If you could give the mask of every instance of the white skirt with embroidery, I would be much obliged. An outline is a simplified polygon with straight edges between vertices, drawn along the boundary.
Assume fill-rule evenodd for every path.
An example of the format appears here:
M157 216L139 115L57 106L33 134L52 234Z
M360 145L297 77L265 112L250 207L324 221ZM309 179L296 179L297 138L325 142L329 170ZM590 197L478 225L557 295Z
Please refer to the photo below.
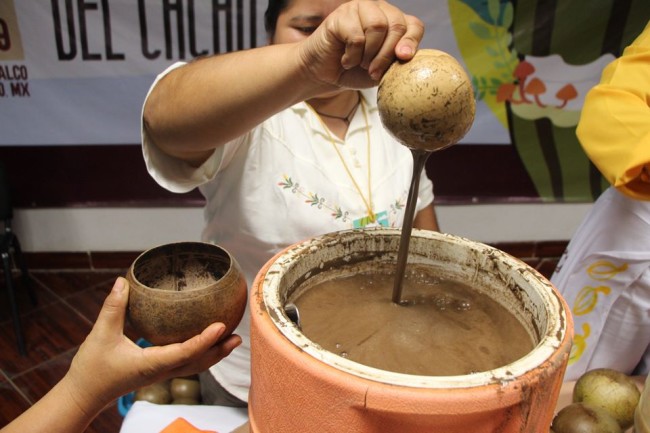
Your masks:
M598 199L573 236L551 279L568 303L574 319L574 344L564 380L575 380L586 371L596 368L612 368L628 374L647 374L650 363L650 202L633 200L621 194L615 188L610 187Z

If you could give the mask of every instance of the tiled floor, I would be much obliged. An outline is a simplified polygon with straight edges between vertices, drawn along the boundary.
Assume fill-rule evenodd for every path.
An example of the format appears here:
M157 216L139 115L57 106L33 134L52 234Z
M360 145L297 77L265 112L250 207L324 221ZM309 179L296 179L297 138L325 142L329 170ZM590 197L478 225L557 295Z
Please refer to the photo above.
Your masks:
M27 344L27 356L19 356L4 284L4 274L0 288L0 426L6 425L41 397L65 374L74 355L92 326L104 300L117 276L125 274L125 269L81 270L55 270L31 271L31 280L38 299L37 305L32 305L17 274L14 279L18 295L19 308ZM122 419L114 402L100 414L86 431L92 433L119 432ZM126 332L131 338L138 337L131 335L127 325Z

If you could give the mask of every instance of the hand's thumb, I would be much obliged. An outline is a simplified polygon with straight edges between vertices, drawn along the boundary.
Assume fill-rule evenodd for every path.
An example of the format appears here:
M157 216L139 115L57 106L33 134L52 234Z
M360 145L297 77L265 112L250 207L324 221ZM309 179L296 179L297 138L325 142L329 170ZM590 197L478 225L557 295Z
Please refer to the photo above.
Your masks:
M122 277L118 277L115 282L111 291L105 300L96 322L96 328L102 329L118 330L122 333L125 319L126 309L128 301L129 287L128 281Z

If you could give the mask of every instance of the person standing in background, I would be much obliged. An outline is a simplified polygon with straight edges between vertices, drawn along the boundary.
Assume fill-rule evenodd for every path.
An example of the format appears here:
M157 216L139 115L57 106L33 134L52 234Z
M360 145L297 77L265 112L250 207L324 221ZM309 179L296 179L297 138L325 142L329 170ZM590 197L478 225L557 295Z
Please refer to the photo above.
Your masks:
M611 185L596 201L574 234L551 279L571 308L575 325L574 345L564 380L576 380L586 371L596 368L612 368L627 374L647 375L650 365L650 22L624 53L604 69L600 83L590 90L585 100L577 130L578 137L587 155Z
M203 58L173 65L156 79L143 106L143 153L150 175L163 187L179 194L198 187L206 199L203 241L215 243L229 251L239 262L250 286L259 269L277 252L294 243L332 231L377 226L401 227L412 174L412 154L383 128L377 111L375 87L394 59L411 60L424 33L423 22L382 0L270 0L264 19L270 43L264 47ZM244 341L228 358L201 375L204 403L246 406L250 381L249 319L246 313L237 331ZM432 182L422 173L414 227L437 230Z

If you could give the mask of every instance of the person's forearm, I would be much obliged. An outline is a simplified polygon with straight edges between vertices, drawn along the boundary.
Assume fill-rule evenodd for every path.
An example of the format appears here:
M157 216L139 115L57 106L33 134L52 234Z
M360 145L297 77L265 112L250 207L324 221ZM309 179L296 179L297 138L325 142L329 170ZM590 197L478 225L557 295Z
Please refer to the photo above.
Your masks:
M416 215L414 220L413 227L420 229L423 229L435 231L440 231L439 225L435 209L433 203L419 211Z
M53 432L62 433L82 433L91 422L101 411L105 407L100 402L80 401L74 397L74 390L65 377L54 386L48 393L21 415L2 429L0 433L49 433Z
M187 64L169 73L153 89L144 107L144 118L147 131L158 147L171 155L190 160L242 134L272 115L318 92L319 85L306 79L300 65L297 44L282 44L204 58Z

